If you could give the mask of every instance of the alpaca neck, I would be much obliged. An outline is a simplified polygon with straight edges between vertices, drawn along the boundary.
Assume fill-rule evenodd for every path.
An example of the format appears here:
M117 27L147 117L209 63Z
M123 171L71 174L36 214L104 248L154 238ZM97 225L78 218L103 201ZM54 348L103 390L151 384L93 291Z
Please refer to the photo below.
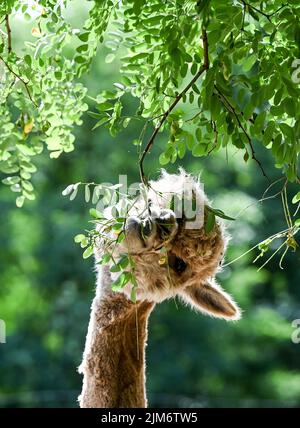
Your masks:
M103 407L147 407L145 392L145 348L147 337L147 320L154 305L149 302L140 302L136 304L131 303L123 294L109 292L102 296L96 296L93 303L91 316L83 360L80 370L84 375L83 388L80 400L80 406L96 408Z

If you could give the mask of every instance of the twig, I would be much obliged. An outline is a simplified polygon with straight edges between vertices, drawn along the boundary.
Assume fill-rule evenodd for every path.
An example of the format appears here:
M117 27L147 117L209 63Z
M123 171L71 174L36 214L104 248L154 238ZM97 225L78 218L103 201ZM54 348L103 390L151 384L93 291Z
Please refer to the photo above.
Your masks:
M9 71L11 73L18 79L22 82L24 86L29 98L33 104L37 107L38 107L37 103L33 99L29 89L28 86L29 81L26 82L21 76L16 73L4 59L0 56L0 59L4 64Z
M283 207L285 216L287 224L292 230L293 224L291 217L288 203L287 192L286 186L284 186L283 191L281 194Z
M258 243L242 254L237 257L231 261L227 263L222 266L223 268L227 267L233 263L237 261L258 247L261 243ZM270 236L263 241L261 242L263 242L268 239L272 239L271 240L283 237L290 231L290 228L283 230L282 231ZM295 229L296 231L297 234L297 229Z
M243 0L241 0L244 6L244 7L248 7L249 11L251 9L264 16L271 22L271 20L269 16L269 15L253 6Z
M261 200L264 200L266 196L266 195L273 186L279 182L283 180L285 180L284 186L282 188L278 193L275 194L277 195L282 193L283 189L287 184L287 179L286 181L285 177L281 177L269 185L262 195Z
M197 112L194 116L189 119L185 120L186 123L192 121L202 113L202 109L201 111Z
M7 32L8 42L8 53L10 54L12 50L12 44L11 31L9 19L9 14L5 15L5 23Z
M285 244L286 246L286 241L284 241L277 249L263 264L263 265L260 266L257 271L258 272L266 266L274 257L282 248Z
M282 6L277 9L277 10L270 14L269 13L269 17L271 17L276 14L282 9L287 6L289 5L287 4L283 4Z
M282 177L274 182L270 185L268 187L264 192L261 198L254 202L241 209L235 216L236 219L238 219L241 215L244 212L248 209L257 204L260 203L264 202L271 199L275 199L277 197L282 194L284 187L287 183L287 179L285 183L285 184L281 190L276 193L269 196L266 196L267 192L277 183L285 179L285 177Z
M258 165L262 172L263 176L267 178L270 181L260 161L256 156L255 150L250 136L249 135L246 129L242 123L239 117L239 116L232 105L215 84L214 86L220 97L222 102L226 109L230 111L234 116L240 129L242 130L246 137L248 141L251 150L252 158Z
M298 213L300 209L300 202L299 202L295 212L294 211L293 217L295 217Z
M169 95L164 92L163 91L163 95L165 95L165 97L174 98L175 100L176 96L174 95Z
M244 8L243 6L243 16L242 20L241 31L244 31L245 20L246 10L246 6L247 5L243 4Z
M269 14L266 13L259 9L247 2L243 0L241 0L241 1L244 6L244 10L245 10L247 6L248 8L253 10L267 18L270 21L268 22L272 22L271 19L271 17L278 13L281 9L287 6L287 4L284 4L275 11L273 13Z
M212 125L215 137L214 142L214 144L210 150L208 151L207 156L209 156L214 150L217 146L218 142L218 131L217 126L215 121L212 121Z
M166 112L162 114L162 118L154 130L144 150L143 151L139 160L139 168L141 180L148 187L148 179L147 179L144 171L143 164L145 157L152 147L154 143L156 137L161 128L165 122L169 115L179 102L188 91L199 78L209 67L208 44L207 34L205 29L203 27L202 31L202 35L204 54L204 60L203 64L188 85L184 88L180 94L178 94L173 102Z

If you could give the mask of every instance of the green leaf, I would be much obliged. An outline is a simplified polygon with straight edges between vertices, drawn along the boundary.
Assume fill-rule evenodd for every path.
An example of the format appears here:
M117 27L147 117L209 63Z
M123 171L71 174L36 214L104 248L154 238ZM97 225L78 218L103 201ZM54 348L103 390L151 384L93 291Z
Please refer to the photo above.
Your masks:
M27 54L27 55L24 56L24 61L25 61L27 65L31 66L32 62L32 60L31 56Z
M215 215L211 210L207 210L206 213L206 217L204 225L204 229L206 234L208 234L213 230L215 223Z
M90 185L86 185L85 188L85 201L87 204L90 200L91 194L89 186Z
M299 97L299 93L296 88L294 84L293 84L291 80L290 80L286 77L282 75L282 79L284 82L286 86L286 88L288 92L291 97L295 97L297 99Z
M20 196L16 198L16 205L19 209L20 208L23 206L25 199L25 197L24 196Z
M114 106L111 102L105 101L107 102L98 103L97 105L97 109L102 112L104 111L111 110L115 107Z
M62 76L62 72L60 71L55 71L54 75L57 80L61 80Z
M22 187L27 191L32 192L34 189L32 183L26 180L22 180L21 183Z
M290 139L290 141L293 141L294 135L294 133L293 128L286 123L280 123L279 126L281 130L286 137Z
M102 214L97 210L95 208L91 208L89 211L89 212L91 216L92 217L96 219L100 219L103 218Z
M131 118L129 117L127 118L125 118L123 122L123 127L126 128L127 128L131 120Z
M213 208L210 206L206 205L205 209L208 211L212 212L217 216L224 219L231 220L235 220L234 218L229 216L225 214L222 210Z
M263 138L263 144L267 146L271 141L274 133L275 127L275 123L274 121L270 121L264 133Z
M286 97L283 101L282 105L286 112L289 116L294 117L296 116L296 108L294 100L290 97Z
M70 201L72 201L76 198L78 191L79 183L75 184L73 187L73 191L70 196Z
M121 223L117 223L113 225L112 225L111 229L115 231L118 231L122 229L123 228L123 224Z
M199 144L199 143L193 147L192 151L192 155L196 157L198 157L203 156L206 152L206 148L208 147L204 144Z
M170 162L170 158L165 154L167 153L162 153L159 157L159 163L162 165L166 165Z
M201 128L197 128L195 133L197 141L200 143L201 143L202 137L202 133Z
M102 188L100 185L96 185L94 189L92 199L92 203L96 205L99 200L100 196L100 192ZM94 215L92 214L93 210L91 213L91 209L89 214Z
M111 259L111 255L109 254L104 254L101 259L97 262L97 264L101 264L102 265L109 263L109 262Z
M217 121L219 117L221 109L221 105L219 100L218 97L213 95L211 98L211 116L212 120Z
M121 290L131 279L131 272L122 272L122 274L118 277L116 281L114 281L111 288L112 288L112 290L117 292Z
M118 89L123 91L125 88L123 84L117 82L116 81L113 85Z
M35 154L34 150L30 147L25 145L26 144L17 144L16 146L21 153L27 156L34 156Z
M116 264L115 264L110 268L110 272L114 273L122 271L121 270L121 265L120 267L118 263Z
M134 285L131 290L130 299L133 303L136 303L137 299L137 289Z
M92 131L105 124L106 123L108 123L110 119L107 117L102 117L104 118L100 119L92 129Z
M67 196L71 194L74 189L74 184L70 184L72 185L68 185L67 188L66 188L62 191L62 195L65 196Z
M254 129L256 133L260 133L262 130L263 129L266 116L266 112L262 112L256 117L254 125Z
M11 191L16 192L21 192L22 188L21 188L20 184L15 184L10 187Z
M86 33L82 33L78 35L78 37L82 42L86 42L88 41L89 35L90 33L88 32L84 32Z
M118 262L118 265L123 269L125 269L129 264L130 260L127 254L125 254L125 256L124 254Z
M91 245L87 247L83 253L83 258L86 259L90 257L93 253L94 247L93 249L93 245Z
M182 141L178 143L178 155L180 159L183 159L185 155L186 151L186 146L184 141Z
M86 61L86 60L83 56L79 55L78 55L74 57L75 62L76 62L80 64L85 63Z
M81 248L84 248L88 246L89 244L89 240L86 236L80 243Z
M293 197L292 202L294 204L295 204L299 202L300 202L300 192L299 192Z
M85 235L81 234L79 234L74 237L74 242L76 243L80 243L85 239L86 239Z
M245 72L246 72L250 71L254 64L257 59L257 54L252 54L242 62L242 65Z
M3 183L7 185L12 185L16 184L20 182L20 177L16 176L10 176L12 177L8 177L2 180L2 184Z
M115 54L109 53L111 54L108 54L105 58L105 63L109 64L113 62L115 58Z
M274 103L276 106L279 105L279 104L281 100L283 95L284 89L285 88L281 87L280 88L276 93L274 99Z

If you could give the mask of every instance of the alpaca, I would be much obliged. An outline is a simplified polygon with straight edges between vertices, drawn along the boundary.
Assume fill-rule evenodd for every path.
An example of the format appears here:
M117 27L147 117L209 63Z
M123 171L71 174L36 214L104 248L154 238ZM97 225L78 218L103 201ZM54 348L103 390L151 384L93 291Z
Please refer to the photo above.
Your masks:
M125 239L116 250L119 254L128 252L135 262L135 275L138 286L136 303L132 303L129 298L130 288L128 284L119 292L113 292L110 287L117 274L110 271L110 264L98 267L97 290L92 306L91 315L83 358L79 371L84 375L82 392L79 401L81 407L119 407L123 408L148 406L145 391L145 353L148 318L155 305L165 300L178 296L192 307L203 313L228 320L239 320L240 310L232 298L216 283L215 276L221 266L228 239L222 220L218 219L210 232L206 234L204 225L207 215L205 208L209 202L199 182L182 170L178 174L168 174L163 171L160 179L151 183L146 198L142 195L128 215L125 226ZM197 204L194 218L190 222L185 209L180 216L172 205L175 194L181 201L183 193L186 201L196 200ZM95 256L97 261L101 256L101 242Z

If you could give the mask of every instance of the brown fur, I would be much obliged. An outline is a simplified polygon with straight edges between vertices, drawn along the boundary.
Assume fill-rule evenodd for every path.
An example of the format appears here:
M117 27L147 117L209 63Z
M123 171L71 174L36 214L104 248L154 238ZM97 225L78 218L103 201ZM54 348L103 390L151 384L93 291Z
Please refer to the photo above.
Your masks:
M215 276L220 268L228 240L222 223L219 219L211 232L207 234L203 226L193 229L186 228L186 222L177 219L173 211L168 208L172 191L179 191L185 186L204 205L208 203L207 199L199 184L182 171L179 175L169 175L165 173L159 182L152 182L148 200L152 210L146 210L142 197L127 220L125 232L126 236L125 243L119 246L116 256L128 251L135 262L135 273L138 284L138 301L135 305L128 299L130 284L123 289L123 293L116 294L111 291L111 283L115 278L109 266L99 267L97 293L93 303L85 350L80 370L84 374L83 389L79 399L81 407L144 407L148 404L145 395L145 349L147 337L147 324L148 318L155 304L178 295L187 303L205 314L230 320L238 320L241 312L234 301L215 281ZM143 221L150 222L151 228L146 237L141 233ZM161 224L169 225L168 235L162 239ZM95 258L102 255L101 241ZM159 190L165 197L160 196L153 202ZM164 245L164 253L160 252Z
M91 322L93 330L91 339L88 344L80 370L84 375L84 380L82 393L79 399L81 407L96 408L106 407L111 408L146 407L145 388L145 348L147 337L147 327L148 317L154 305L150 302L141 302L136 305L132 303L122 294L110 293L101 300L96 296L92 305Z

